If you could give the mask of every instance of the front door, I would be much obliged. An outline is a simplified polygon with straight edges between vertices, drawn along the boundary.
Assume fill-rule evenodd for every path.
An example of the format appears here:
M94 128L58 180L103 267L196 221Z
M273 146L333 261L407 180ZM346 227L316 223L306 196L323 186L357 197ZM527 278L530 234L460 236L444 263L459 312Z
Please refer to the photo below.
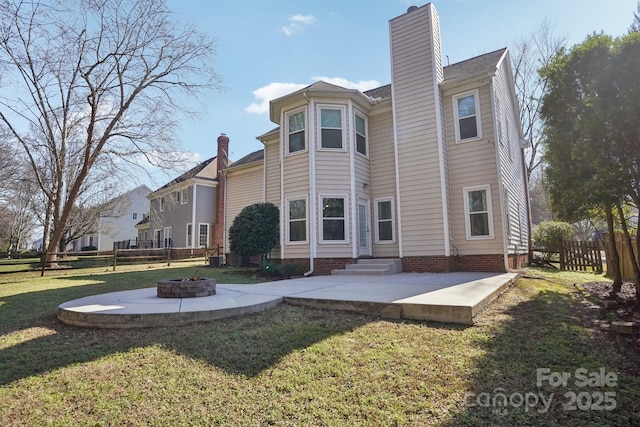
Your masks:
M369 208L369 201L360 199L358 203L358 225L359 247L359 256L372 256L371 247L370 231Z

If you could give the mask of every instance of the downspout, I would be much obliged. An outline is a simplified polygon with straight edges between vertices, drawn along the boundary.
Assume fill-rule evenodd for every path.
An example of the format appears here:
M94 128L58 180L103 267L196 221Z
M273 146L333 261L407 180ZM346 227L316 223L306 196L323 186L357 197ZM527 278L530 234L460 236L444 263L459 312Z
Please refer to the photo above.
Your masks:
M391 78L392 84L391 83L392 120L393 139L394 149L394 163L396 186L396 201L397 219L396 221L398 233L397 232L398 240L398 255L401 260L403 257L403 239L402 222L401 203L400 180L398 145L397 122L397 113L396 100L394 86L393 56L391 51L390 54L392 63L391 70Z
M309 178L310 182L309 213L310 226L309 241L310 245L309 264L309 271L305 272L303 276L307 277L314 273L314 260L317 254L315 237L316 235L316 191L315 168L315 138L311 138L311 133L315 128L313 118L315 117L314 104L309 98L306 91L303 94L309 106L308 111L309 120L308 120L310 132L308 132L309 160Z
M498 135L496 111L495 100L496 95L495 90L494 77L492 77L490 82L491 103L493 115L494 141L494 145L496 152L496 160L498 184L498 188L500 215L501 231L503 243L503 256L504 268L506 272L514 272L509 268L508 255L508 243L506 229L507 231L508 223L506 228L505 226L506 218L504 214L505 203L504 196L504 186L502 174L502 168L500 148L500 141L498 141ZM506 142L509 144L512 142L508 141Z
M286 210L284 195L284 162L285 144L279 144L280 168L280 222L282 225L280 228L280 239L281 245L280 256L281 260L285 259L286 238L285 231L285 208ZM284 130L284 113L281 109L280 114L280 131L279 141L284 142L284 137L286 130Z
M196 207L197 183L194 182L192 188L193 188L192 195L192 221L191 240L190 244L192 248L196 247L195 243L196 229L199 234L199 226L197 229L196 221Z
M529 185L529 177L526 165L525 158L524 149L521 143L520 153L523 171L524 183L525 203L526 209L527 231L527 261L530 266L533 262L533 249L531 236L532 230L532 222L529 196L530 197L528 185Z
M353 214L349 217L349 221L345 221L345 227L348 223L351 229L352 251L352 258L358 258L359 252L359 230L356 225L356 221L360 222L358 207L359 197L356 191L355 151L353 146L350 142L352 141L351 132L347 133L345 130L345 144L349 154L350 170L351 213ZM349 99L349 103L347 109L347 122L354 117L353 105L353 101Z
M228 207L227 200L228 195L227 186L227 180L226 182L227 175L225 170L220 172L225 176L224 184L225 190L224 188L223 201L224 204L223 209L223 228L222 233L223 261L227 262L224 258L224 252L227 252L223 249L226 248L227 238L226 239L227 233L226 221L227 215L227 205ZM220 256L219 252L217 256Z

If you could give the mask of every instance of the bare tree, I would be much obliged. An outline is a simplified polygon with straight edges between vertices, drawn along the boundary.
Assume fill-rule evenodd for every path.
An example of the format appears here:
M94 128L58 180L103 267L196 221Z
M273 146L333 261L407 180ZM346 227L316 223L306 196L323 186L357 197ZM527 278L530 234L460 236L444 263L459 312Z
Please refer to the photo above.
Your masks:
M543 122L540 116L541 100L547 86L547 80L539 75L538 70L548 65L555 54L559 52L566 44L566 37L557 37L553 33L548 20L544 20L533 32L514 42L511 48L515 86L520 109L520 119L525 139L529 141L530 145L525 152L527 173L529 178L542 162L542 156L544 149L545 139Z
M634 17L633 21L630 27L629 28L629 32L640 32L640 0L637 4L636 8L636 12L633 13Z
M162 0L101 0L17 1L4 1L0 6L0 63L7 71L2 78L12 78L10 90L0 92L0 120L24 149L38 184L46 196L45 233L52 223L46 252L53 253L61 240L80 194L97 165L110 165L123 171L140 165L136 160L141 155L154 165L169 165L177 148L174 132L179 123L180 113L196 114L186 107L186 101L197 99L205 90L217 87L220 81L211 66L215 51L214 41L196 30L192 25L179 23Z

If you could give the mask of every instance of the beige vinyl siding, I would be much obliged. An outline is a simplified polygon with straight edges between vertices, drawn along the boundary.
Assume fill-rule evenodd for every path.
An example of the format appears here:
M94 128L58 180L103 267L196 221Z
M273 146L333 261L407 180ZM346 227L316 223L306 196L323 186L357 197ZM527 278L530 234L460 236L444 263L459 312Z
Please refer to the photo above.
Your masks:
M371 203L372 215L371 222L373 257L399 257L398 240L397 213L396 186L395 163L393 139L393 117L390 109L386 109L380 113L369 116L369 144L371 176ZM385 243L379 244L375 243L375 211L376 207L373 200L382 198L392 198L394 202L394 231L395 241L391 243Z
M453 253L460 255L495 254L503 254L503 244L501 220L500 198L501 190L499 184L496 161L496 142L494 136L492 100L488 81L478 88L482 138L466 142L455 143L455 129L454 106L452 96L470 90L470 88L457 89L444 92L446 128L448 152L448 159L452 206L454 245ZM465 202L462 188L482 185L490 185L491 194L492 220L494 233L492 239L467 240L465 220Z
M508 210L509 229L507 246L509 253L523 253L527 251L528 245L528 216L526 210L525 173L522 160L523 153L520 147L519 117L515 114L518 110L512 95L511 86L507 80L511 78L510 69L506 66L510 58L506 57L502 62L494 81L495 97L499 100L495 103L499 106L499 120L502 130L501 134L503 141L497 145L500 151L500 169L503 185L509 195L505 200L509 205L504 207L505 214Z
M283 157L283 172L284 176L283 183L283 199L303 197L309 195L310 190L309 185L309 152L305 151ZM284 258L308 258L310 255L310 249L309 244L286 244L286 240L281 243L284 248ZM312 144L311 138L307 138L307 148Z
M436 13L432 5L427 5L390 21L392 67L400 194L401 231L404 256L420 256L443 255L445 251L444 240L444 226L441 191L441 180L437 131L436 112L438 95L435 90L432 56L432 37L431 16Z
M229 170L226 181L226 187L227 191L226 198L225 221L225 247L229 248L228 240L229 236L228 232L235 218L244 207L264 201L263 186L263 180L264 172L263 165L261 162L259 165L246 167L235 171Z
M318 197L316 201L317 210L315 214L317 227L315 231L317 246L317 257L321 258L342 257L352 257L352 230L351 225L356 225L356 219L353 215L352 209L351 186L351 149L350 145L351 139L351 132L350 119L347 113L347 119L344 124L345 128L343 145L348 151L342 151L316 150L315 155L315 167L316 193ZM320 195L331 196L346 196L345 201L345 231L346 243L321 243L322 223L321 213L322 211ZM315 123L320 123L318 117ZM318 140L320 134L316 133Z
M274 140L267 140L265 146L265 167L266 173L265 178L266 182L265 189L265 201L278 205L280 204L280 194L281 190L280 181L280 159L279 150L280 146L277 136Z

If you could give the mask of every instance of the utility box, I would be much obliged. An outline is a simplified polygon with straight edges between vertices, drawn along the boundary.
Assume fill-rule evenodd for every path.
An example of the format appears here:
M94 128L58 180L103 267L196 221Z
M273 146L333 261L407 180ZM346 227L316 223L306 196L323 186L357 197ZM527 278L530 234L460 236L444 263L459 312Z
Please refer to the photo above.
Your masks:
M220 267L223 263L223 261L222 256L213 256L209 257L209 266L212 267Z

